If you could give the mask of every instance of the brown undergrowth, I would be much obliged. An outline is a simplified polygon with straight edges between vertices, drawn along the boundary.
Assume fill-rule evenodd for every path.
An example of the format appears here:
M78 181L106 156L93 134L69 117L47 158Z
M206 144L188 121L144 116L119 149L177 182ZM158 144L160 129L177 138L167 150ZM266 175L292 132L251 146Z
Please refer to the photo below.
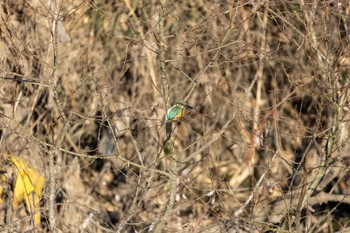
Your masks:
M0 142L1 154L14 154L28 161L45 176L45 191L41 201L41 225L35 227L30 220L32 215L22 203L22 211L12 209L10 205L1 204L1 227L10 231L22 231L35 228L39 231L78 232L151 232L165 210L170 196L169 167L172 161L176 161L176 201L162 232L332 232L349 230L349 170L349 40L350 5L345 1L237 1L205 2L167 1L162 7L158 1L5 1L0 4ZM166 111L160 68L159 49L160 42L164 43L166 76L169 86L169 101L184 100L192 106L181 120L173 124L173 147L176 151L176 159L167 153L165 126L162 122ZM164 20L164 35L159 36L160 19ZM3 162L2 171L6 171L7 165ZM10 178L7 190L11 190Z

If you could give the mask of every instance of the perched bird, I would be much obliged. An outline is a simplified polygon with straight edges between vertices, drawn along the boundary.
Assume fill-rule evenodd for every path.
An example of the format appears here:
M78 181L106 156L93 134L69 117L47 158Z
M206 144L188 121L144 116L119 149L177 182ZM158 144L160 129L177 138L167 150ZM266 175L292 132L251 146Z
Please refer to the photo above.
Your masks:
M184 115L187 108L191 109L193 108L183 101L177 101L173 106L169 108L165 116L164 120L166 124L166 130L167 138L170 138L172 131L172 122L175 122L181 119Z
M175 105L174 105L170 108L168 110L165 116L165 122L170 122L168 121L174 122L180 119L184 116L186 109L187 108L188 108L192 109L193 108L186 103L182 101L177 101Z

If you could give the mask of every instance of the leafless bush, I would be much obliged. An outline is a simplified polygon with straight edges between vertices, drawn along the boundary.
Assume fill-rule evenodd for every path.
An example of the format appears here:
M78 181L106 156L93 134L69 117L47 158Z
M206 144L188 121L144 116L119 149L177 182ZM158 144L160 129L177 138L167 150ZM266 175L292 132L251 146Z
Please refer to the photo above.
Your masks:
M348 230L350 200L348 196L349 134L349 38L350 6L347 1L224 1L220 2L142 1L5 1L1 3L0 39L1 151L19 155L30 160L46 177L46 191L43 197L42 224L37 229L64 232L86 231L91 232L141 232L157 230L165 232L256 232L275 231L318 232ZM174 123L169 154L163 121L165 112L176 100L186 100L192 107L179 122ZM11 221L2 221L6 229L19 229L29 222L27 215L12 215ZM168 202L173 196L176 203L172 206ZM164 92L169 84L169 99ZM160 218L166 222L164 226L159 225ZM163 47L164 57L158 55ZM175 183L176 193L170 191ZM8 219L8 212L1 215Z

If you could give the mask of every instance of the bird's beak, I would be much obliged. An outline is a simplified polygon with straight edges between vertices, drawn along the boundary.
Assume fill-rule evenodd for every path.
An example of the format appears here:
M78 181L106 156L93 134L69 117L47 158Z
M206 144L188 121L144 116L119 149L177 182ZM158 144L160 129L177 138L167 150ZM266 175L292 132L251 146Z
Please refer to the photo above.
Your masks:
M185 107L191 109L193 109L193 107L189 106L191 105L185 104L184 105Z

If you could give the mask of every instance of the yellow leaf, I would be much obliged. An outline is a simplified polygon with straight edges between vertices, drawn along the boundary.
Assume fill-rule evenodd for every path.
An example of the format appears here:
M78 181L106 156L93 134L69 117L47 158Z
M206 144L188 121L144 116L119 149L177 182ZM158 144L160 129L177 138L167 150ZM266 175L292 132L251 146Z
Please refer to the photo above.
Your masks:
M14 192L13 203L13 208L18 208L19 204L24 200L29 211L29 212L34 213L34 221L35 225L40 224L40 218L39 203L44 184L44 177L36 170L30 166L24 161L20 158L16 156L12 156L11 159L14 165L14 170L17 175L15 186L13 192Z

